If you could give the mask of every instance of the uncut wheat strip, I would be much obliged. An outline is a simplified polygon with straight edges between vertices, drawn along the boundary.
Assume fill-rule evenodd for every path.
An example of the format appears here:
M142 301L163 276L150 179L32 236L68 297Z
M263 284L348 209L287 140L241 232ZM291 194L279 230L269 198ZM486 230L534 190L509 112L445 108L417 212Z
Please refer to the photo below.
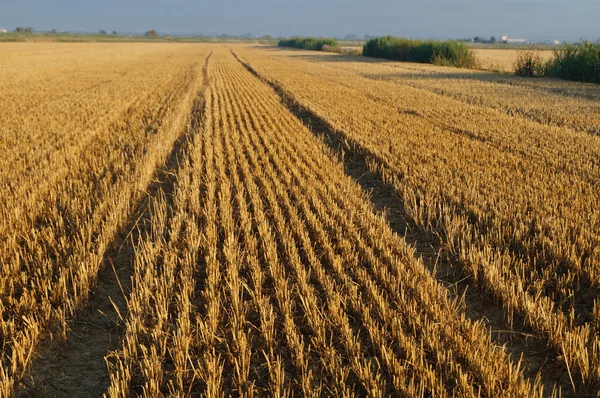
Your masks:
M250 337L253 343L251 359L254 376L253 382L257 384L265 381L260 379L261 368L267 368L270 380L269 387L274 397L288 391L285 385L285 375L281 371L281 356L275 355L276 349L276 335L274 309L268 296L263 293L263 284L267 282L259 263L258 242L252 228L259 228L253 222L250 206L251 198L257 192L245 159L238 151L237 144L239 139L237 135L236 122L239 115L235 112L231 112L228 119L228 123L223 135L224 146L227 150L228 160L230 165L233 185L236 189L236 196L238 220L241 238L245 253L244 262L247 263L249 276L252 287L253 310L258 312L259 326L253 325L248 321L250 326L262 332ZM319 395L320 386L312 386L314 395ZM256 341L262 339L264 348L260 350L261 344ZM232 102L233 108L236 109L236 103ZM253 195L248 192L254 190Z
M348 325L348 320L346 316L343 312L340 312L341 309L338 303L340 302L341 298L339 295L333 294L333 292L340 290L335 284L326 284L322 282L326 287L320 289L327 298L328 302L328 306L333 313L332 314L336 317L333 319L338 319L338 325ZM320 276L323 275L321 268L322 268L321 264L317 261L311 246L312 246L308 237L304 230L307 227L301 226L302 224L296 224L297 221L294 221L294 225L300 225L292 229L297 234L302 234L302 238L300 238L304 245L303 250L307 252L309 259L313 260L313 267L318 270ZM348 353L355 355L355 363L354 367L355 371L358 375L364 374L366 377L369 367L364 363L362 363L362 359L356 356L360 349L355 345L347 341L345 345ZM286 191L279 184L276 189L278 193L279 200L273 200L275 204L277 201L285 203L286 213L294 220L298 220L297 214L290 214L290 199L281 193ZM285 233L288 229L284 227L283 218L281 214L281 209L273 212L279 216L275 218L281 220L279 230L282 235L290 235ZM256 152L261 159L267 159L268 155L262 155L262 150L256 150L254 146L251 146L248 153L252 153ZM271 175L271 179L277 184L277 178L273 176L273 169L268 166L269 174ZM377 390L383 391L383 387L375 387L378 383L371 387L371 391L375 394ZM287 249L294 258L298 256L296 249ZM296 272L298 276L302 275L306 275L306 271L297 268ZM293 237L283 238L282 239L291 240L293 243ZM348 326L342 326L346 331L349 332ZM303 277L299 277L300 280L307 279L307 275ZM347 332L345 336L346 340L350 337ZM317 347L324 348L320 343ZM317 313L318 309L311 311ZM375 380L371 379L372 384ZM368 383L365 387L369 387ZM254 145L261 145L255 143ZM259 165L254 167L260 167ZM367 381L370 380L368 377ZM310 322L315 322L314 320ZM292 211L294 211L292 207ZM325 316L327 316L326 312Z
M283 195L282 194L285 190L279 181L280 181L281 177L276 173L274 175L274 170L270 163L265 161L265 159L275 159L272 153L263 155L259 155L264 153L263 144L252 139L253 142L249 148L250 148L247 153L254 158L254 162L258 162L258 160L254 154L255 150L259 152L258 158L266 162L265 164L268 172L275 184L277 196ZM255 129L259 131L274 131L263 124L259 127L256 126L256 120L253 120L253 124L255 125ZM289 207L290 202L288 196L281 196L281 200L282 200L286 203L286 207ZM275 211L278 216L277 218L282 221L284 218L280 209ZM256 100L253 98L248 98L249 103L256 103ZM294 231L300 231L304 232L302 228L295 228ZM282 229L281 234L285 234L288 236L290 235L285 233L288 231ZM256 88L252 93L257 92ZM256 167L261 167L259 163ZM287 176L286 180L290 178ZM296 254L297 252L295 249L294 251ZM258 114L264 114L263 112ZM278 203L275 200L274 203ZM287 240L293 240L289 238ZM253 81L255 79L250 79ZM258 150L255 148L260 148ZM286 208L286 213L288 213ZM304 273L306 271L301 271ZM285 173L285 170L282 171ZM296 128L299 126L295 126ZM274 134L271 135L275 136Z
M282 394L288 388L284 385L285 377L280 366L281 358L275 355L276 345L276 335L274 309L268 296L264 294L263 287L265 278L259 263L258 240L254 232L255 225L253 221L250 203L251 198L246 187L246 180L240 180L241 176L247 179L242 170L246 170L244 163L238 160L235 153L231 135L234 131L236 123L231 113L229 113L226 122L226 127L221 123L223 145L226 150L232 184L235 189L235 200L237 207L233 210L236 215L237 227L240 233L240 240L243 247L243 260L247 265L249 276L248 282L252 285L253 304L251 310L258 312L260 326L252 325L248 320L249 326L259 329L260 333L252 336L253 348L252 358L255 363L252 372L258 377L261 368L264 364L268 368L270 380L270 387L274 396ZM255 339L263 340L263 352L258 352ZM253 383L258 383L262 380L255 378ZM223 107L223 101L218 104ZM237 141L233 137L233 142Z
M239 279L237 259L228 258L228 251L230 246L237 245L233 223L233 217L231 213L231 183L228 171L230 166L227 161L222 139L223 129L223 115L225 111L220 96L218 73L215 72L215 81L213 96L216 100L214 110L214 128L208 145L213 145L214 151L218 189L216 197L217 205L217 230L218 238L216 252L216 259L222 277L220 286L222 318L217 330L217 337L219 341L217 348L225 355L224 380L224 387L236 392L242 386L236 383L236 374L241 371L238 360L232 353L231 345L246 342L245 335L242 329L245 315L241 313L242 299L238 296L243 293ZM236 352L243 355L244 369L248 367L246 363L247 353ZM218 61L214 61L214 70L218 70ZM242 337L244 341L237 341L233 339ZM240 331L242 336L235 335ZM237 257L238 252L231 255ZM238 376L245 378L246 374ZM246 345L243 350L248 350Z
M239 254L237 249L230 248L237 244L231 206L231 184L227 170L230 166L227 161L221 136L223 123L222 117L223 109L220 103L218 88L218 84L212 84L210 98L208 102L209 116L205 130L210 130L210 138L207 133L205 146L213 146L213 154L217 168L214 174L219 181L219 189L216 198L219 204L214 210L218 219L220 233L215 230L215 235L219 233L219 240L224 242L221 248L217 248L212 260L214 269L208 273L214 273L221 264L224 268L223 272L226 276L219 291L223 290L223 304L227 310L226 319L213 321L210 325L213 329L210 333L218 333L221 342L220 347L215 346L214 338L212 338L213 349L225 350L227 367L224 381L228 382L230 373L235 372L234 376L227 388L252 394L253 386L248 384L248 374L250 370L250 353L249 340L244 330L246 314L248 310L248 303L241 299L246 285L239 277L239 266L233 262L239 262ZM210 391L210 383L207 384L207 394L217 393L216 389ZM212 62L210 74L215 74ZM210 373L206 370L204 377L210 377ZM209 291L216 287L209 284ZM216 239L211 245L217 245ZM202 329L199 333L207 333ZM209 364L215 360L208 360ZM209 247L210 252L215 250ZM218 307L212 307L216 311Z
M277 204L278 199L274 198L273 189L266 185L264 176L256 181L262 186L261 191L267 192L272 208L271 212L276 224L276 231L282 245L289 264L293 267L296 282L299 287L300 299L306 312L305 318L315 333L314 341L316 341L315 347L323 353L327 362L326 367L332 375L340 372L341 360L338 354L330 349L326 336L332 334L332 327L326 320L327 314L322 314L314 291L307 283L309 277L301 262L293 237L290 233L281 210ZM353 365L357 374L365 379L365 388L372 394L377 394L377 391L385 391L377 380L378 376L369 376L370 369L360 364L361 359L356 356L361 349L349 340L346 332L346 348L351 350L347 352L356 358ZM329 297L329 306L337 327L349 332L349 322L345 314L341 311L340 298L336 301ZM327 387L332 391L343 392L345 375L338 374L333 378L337 379L338 385ZM258 152L255 147L250 146L246 151L246 157L249 153ZM253 169L260 170L260 165L256 164L257 161L254 157L252 165ZM293 231L302 228L301 224L294 224ZM269 178L273 179L272 172Z
M286 251L289 252L290 245L288 245L284 242L282 242L282 244L285 248L286 246ZM279 235L281 228L281 218L279 218L279 222L278 233ZM263 178L259 179L258 178L257 182L261 181L262 179ZM305 298L301 299L304 300L304 299Z
M219 126L219 138L224 149L229 188L219 199L222 217L221 223L224 234L224 244L223 251L228 289L228 299L231 309L229 316L230 332L230 340L228 357L233 359L231 365L235 369L233 382L234 390L241 394L251 396L255 394L255 381L250 379L252 351L251 347L252 341L249 331L248 315L250 308L258 304L251 299L247 297L248 283L245 267L242 253L238 243L239 225L234 216L233 199L236 195L236 157L231 153L232 145L228 132L232 131L232 122L231 113L223 111ZM219 106L226 110L228 105L219 94Z
M280 262L277 247L272 235L270 223L264 213L262 199L258 196L252 195L252 204L258 232L260 239L260 250L262 259L267 267L267 271L272 279L274 286L274 293L287 345L291 351L292 363L301 378L297 382L301 389L303 385L306 391L312 384L312 377L310 373L307 358L307 349L303 340L302 336L298 333L293 314L294 310L294 306L291 295L291 292L285 271ZM224 102L228 108L234 99L228 98ZM218 76L215 80L222 84L224 77Z
M218 233L217 228L218 222L217 195L220 188L217 168L216 149L213 144L213 120L218 117L214 104L214 83L212 80L206 94L206 110L201 133L203 152L204 175L205 197L202 204L202 239L201 252L204 259L207 280L202 294L203 304L202 317L198 317L195 326L196 344L200 359L198 369L198 377L204 385L204 392L207 396L214 397L223 395L223 381L224 361L217 350L216 341L219 325L221 321L222 295L219 287L221 276L219 263L217 257ZM209 70L212 72L212 62Z

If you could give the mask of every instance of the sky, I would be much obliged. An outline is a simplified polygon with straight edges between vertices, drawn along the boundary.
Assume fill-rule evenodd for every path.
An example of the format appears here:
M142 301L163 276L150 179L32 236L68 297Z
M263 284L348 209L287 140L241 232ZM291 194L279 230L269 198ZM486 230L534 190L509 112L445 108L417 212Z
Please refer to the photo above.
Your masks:
M82 31L92 32L100 30L124 32L143 32L152 28L163 33L193 33L242 35L248 33L258 36L268 34L274 36L343 36L347 34L391 35L420 38L457 38L479 36L497 36L507 35L512 38L577 40L581 37L600 38L600 0L509 0L501 1L479 0L423 0L419 1L385 0L224 0L217 1L191 0L0 0L0 28L13 29L17 26L31 26L37 30Z

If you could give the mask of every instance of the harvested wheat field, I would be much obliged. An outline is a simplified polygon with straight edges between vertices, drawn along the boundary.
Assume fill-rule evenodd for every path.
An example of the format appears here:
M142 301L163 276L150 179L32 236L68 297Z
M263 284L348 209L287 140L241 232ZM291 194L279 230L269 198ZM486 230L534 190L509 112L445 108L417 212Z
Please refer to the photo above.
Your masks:
M434 396L521 397L596 396L600 390L600 136L600 86L546 79L533 80L458 69L259 46L215 44L75 44L25 43L0 45L0 165L0 396L148 397L177 396Z
M472 49L481 63L483 68L491 70L498 70L508 72L512 72L513 68L518 56L519 50L513 49L482 48L481 48ZM553 57L553 50L546 49L546 50L539 50L541 60L546 61Z

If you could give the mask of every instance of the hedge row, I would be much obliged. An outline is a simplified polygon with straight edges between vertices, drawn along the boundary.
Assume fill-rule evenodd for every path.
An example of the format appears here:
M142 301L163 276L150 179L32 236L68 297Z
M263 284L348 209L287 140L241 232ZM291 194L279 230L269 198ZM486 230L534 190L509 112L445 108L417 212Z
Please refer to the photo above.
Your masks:
M579 45L566 45L554 51L554 58L549 61L546 67L546 75L564 79L585 82L600 83L600 44L586 43Z
M279 47L290 47L311 50L321 51L323 48L323 46L340 47L335 39L327 38L315 38L309 37L307 38L295 38L280 40L278 44Z
M371 57L384 58L392 60L409 62L430 63L440 65L470 68L476 68L478 65L476 57L473 51L468 48L464 43L452 41L416 40L387 36L370 39L363 47L363 55Z

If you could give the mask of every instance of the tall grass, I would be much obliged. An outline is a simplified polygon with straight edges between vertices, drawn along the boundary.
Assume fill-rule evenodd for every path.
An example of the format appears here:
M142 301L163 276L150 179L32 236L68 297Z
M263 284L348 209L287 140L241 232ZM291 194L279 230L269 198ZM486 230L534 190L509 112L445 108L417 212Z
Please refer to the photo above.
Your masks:
M339 47L338 43L335 39L329 38L318 38L308 37L306 38L298 38L284 39L279 41L278 46L281 47L290 47L303 49L310 50L322 51L324 46L335 47Z
M554 58L549 61L546 67L546 75L563 79L585 82L596 83L600 83L600 44L595 44L586 42L580 45L566 45L554 50Z
M398 38L390 36L384 36L371 39L363 45L363 55L367 56L407 62L432 63L438 65L452 66L468 68L476 68L478 63L474 53L463 43L452 41L415 40L403 38Z
M554 77L569 80L594 83L600 83L600 44L587 43L571 45L567 44L554 50L554 57L544 63L541 58L539 51L534 48L530 48L519 52L514 68L514 74L527 77Z

